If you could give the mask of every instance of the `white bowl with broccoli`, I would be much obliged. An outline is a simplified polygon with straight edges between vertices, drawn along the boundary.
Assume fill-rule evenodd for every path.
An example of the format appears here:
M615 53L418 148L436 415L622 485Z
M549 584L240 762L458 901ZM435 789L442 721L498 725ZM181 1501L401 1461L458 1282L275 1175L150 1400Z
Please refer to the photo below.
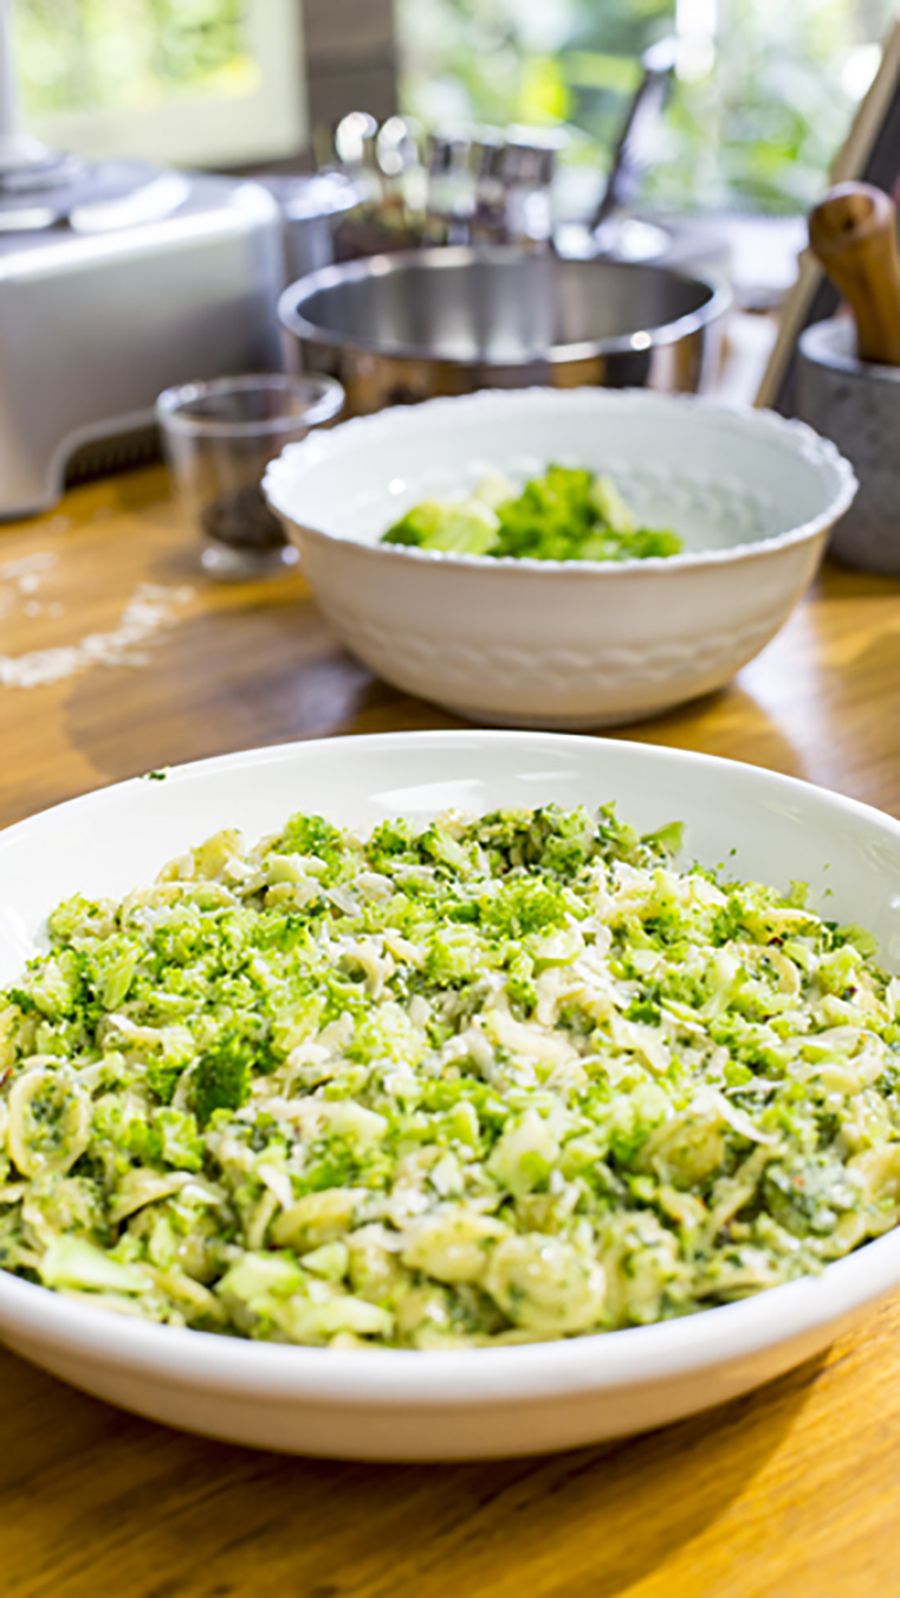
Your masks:
M265 492L296 543L317 600L344 644L394 685L482 722L573 729L640 719L723 685L772 638L812 579L833 526L855 494L855 475L833 446L802 425L765 412L729 410L697 398L634 391L533 389L442 399L354 420L288 448L267 470Z

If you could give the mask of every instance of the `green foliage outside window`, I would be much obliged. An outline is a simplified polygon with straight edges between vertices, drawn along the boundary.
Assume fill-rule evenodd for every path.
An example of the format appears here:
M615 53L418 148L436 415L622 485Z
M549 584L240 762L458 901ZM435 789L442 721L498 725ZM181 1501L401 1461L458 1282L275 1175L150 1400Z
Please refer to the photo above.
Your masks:
M571 132L569 160L607 164L628 95L638 80L640 53L651 43L705 14L715 19L706 61L697 50L674 88L660 135L659 150L640 197L647 203L664 207L792 212L805 208L820 195L831 160L843 141L857 101L877 60L874 45L883 38L895 8L893 0L721 0L675 6L675 0L397 0L402 69L401 94L405 107L431 124L464 119L492 123L565 124Z
M244 50L244 0L14 0L14 32L17 73L26 119L55 112L128 108L138 110L174 93L211 94L245 93L257 71Z

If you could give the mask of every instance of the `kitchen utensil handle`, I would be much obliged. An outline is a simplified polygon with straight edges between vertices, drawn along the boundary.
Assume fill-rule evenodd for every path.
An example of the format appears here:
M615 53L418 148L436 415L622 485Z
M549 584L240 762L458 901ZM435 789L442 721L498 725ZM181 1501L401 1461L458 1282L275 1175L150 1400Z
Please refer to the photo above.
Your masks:
M832 188L809 215L809 239L811 249L851 307L856 322L859 359L882 364L900 365L900 263L898 259L896 206L890 197L877 187L859 182L844 182Z

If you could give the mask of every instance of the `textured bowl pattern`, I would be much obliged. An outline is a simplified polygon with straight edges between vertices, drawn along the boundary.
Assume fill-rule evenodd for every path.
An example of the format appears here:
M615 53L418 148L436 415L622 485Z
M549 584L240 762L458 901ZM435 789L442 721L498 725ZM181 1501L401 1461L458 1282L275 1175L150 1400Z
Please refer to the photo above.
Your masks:
M530 719L528 712L517 709L504 710L503 704L518 705L525 694L532 704L575 702L578 682L590 682L592 693L618 705L626 694L639 701L639 713L651 714L658 696L665 705L673 683L680 680L714 687L732 675L768 642L773 630L768 620L741 630L713 633L695 642L636 648L599 648L589 653L563 648L540 653L510 647L435 641L433 636L409 631L399 640L394 632L369 622L364 614L331 602L328 607L328 616L340 636L353 640L353 649L377 672L415 694L423 680L441 677L448 706L475 720L488 719L522 725ZM608 712L534 713L535 724L563 727L622 720L620 709ZM490 677L492 699L501 707L486 713L478 702L479 683L485 672Z

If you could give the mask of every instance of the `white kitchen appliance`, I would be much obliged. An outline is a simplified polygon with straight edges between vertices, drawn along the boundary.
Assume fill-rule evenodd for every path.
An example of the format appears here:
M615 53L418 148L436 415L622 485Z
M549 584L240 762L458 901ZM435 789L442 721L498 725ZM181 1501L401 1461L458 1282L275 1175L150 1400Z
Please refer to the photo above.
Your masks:
M8 8L0 4L0 519L44 510L58 499L66 482L142 458L154 447L153 405L158 392L172 384L283 365L275 304L284 279L281 218L277 200L260 185L218 176L175 171L132 159L91 163L49 150L17 127L15 84L10 52Z

